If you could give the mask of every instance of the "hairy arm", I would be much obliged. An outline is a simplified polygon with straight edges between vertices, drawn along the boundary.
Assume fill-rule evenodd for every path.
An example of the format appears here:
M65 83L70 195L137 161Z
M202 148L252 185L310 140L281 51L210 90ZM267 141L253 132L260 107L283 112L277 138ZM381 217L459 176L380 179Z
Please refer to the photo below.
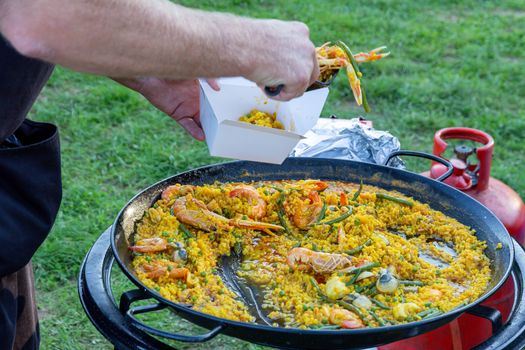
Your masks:
M22 54L62 65L80 71L115 77L131 77L152 76L173 79L188 79L198 77L213 77L241 75L262 85L285 84L286 90L281 97L287 99L302 93L309 83L317 77L318 70L315 58L314 47L310 40L307 27L302 23L271 20L256 20L226 14L205 12L176 5L163 0L0 0L0 31L13 45Z

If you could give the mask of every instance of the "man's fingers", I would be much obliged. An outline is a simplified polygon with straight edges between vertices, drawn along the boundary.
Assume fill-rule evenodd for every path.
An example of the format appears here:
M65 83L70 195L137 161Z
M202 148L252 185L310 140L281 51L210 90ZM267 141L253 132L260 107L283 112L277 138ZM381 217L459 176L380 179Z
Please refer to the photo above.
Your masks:
M217 80L215 79L206 79L206 81L211 88L216 91L220 91L220 86Z
M284 90L278 95L271 98L280 101L288 101L301 96L304 94L304 90L298 90L300 91L299 93L294 91L287 91L286 89L282 89Z
M318 80L320 74L320 70L316 54L315 53L313 58L314 62L314 68L311 75L310 79L309 86L313 84L316 80Z
M196 122L193 118L194 117L186 117L179 120L178 121L179 124L194 138L200 141L204 141L205 137L204 133L202 129Z

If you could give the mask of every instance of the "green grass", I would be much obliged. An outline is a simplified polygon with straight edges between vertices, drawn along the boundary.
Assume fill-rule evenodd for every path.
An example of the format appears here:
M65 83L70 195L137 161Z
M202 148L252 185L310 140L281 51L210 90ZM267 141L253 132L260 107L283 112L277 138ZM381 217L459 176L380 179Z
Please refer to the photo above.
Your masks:
M339 1L215 1L181 1L186 5L252 16L300 20L309 24L314 42L343 39L357 52L386 44L393 53L389 59L364 67L368 99L374 111L368 116L377 129L388 130L399 138L403 148L431 151L433 134L438 129L451 126L464 126L478 128L491 133L496 142L492 173L525 197L525 163L523 159L525 132L525 7L521 1L444 1L355 1L351 3ZM178 172L220 160L209 156L205 144L194 141L169 119L149 106L144 100L107 79L79 74L58 68L30 115L34 119L59 124L62 140L64 196L58 219L49 237L34 258L40 312L41 310L42 349L112 349L86 318L77 297L76 280L82 259L99 234L111 224L118 211L132 195L147 185ZM350 118L363 113L355 106L345 79L339 76L322 114ZM189 348L247 348L246 343L222 337L210 345ZM425 170L429 164L411 161L411 166L418 171Z

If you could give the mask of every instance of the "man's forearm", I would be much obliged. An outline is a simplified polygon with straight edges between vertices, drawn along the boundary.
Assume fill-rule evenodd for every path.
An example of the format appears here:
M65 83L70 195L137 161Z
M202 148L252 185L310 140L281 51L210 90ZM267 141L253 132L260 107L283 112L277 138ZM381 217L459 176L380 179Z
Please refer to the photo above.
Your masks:
M162 0L1 0L2 6L0 21L0 30L15 47L24 54L63 65L72 69L117 77L154 76L180 79L201 76L208 77L247 74L252 64L248 56L243 57L241 48L251 43L250 29L242 23L250 20L226 14L207 13L178 6Z

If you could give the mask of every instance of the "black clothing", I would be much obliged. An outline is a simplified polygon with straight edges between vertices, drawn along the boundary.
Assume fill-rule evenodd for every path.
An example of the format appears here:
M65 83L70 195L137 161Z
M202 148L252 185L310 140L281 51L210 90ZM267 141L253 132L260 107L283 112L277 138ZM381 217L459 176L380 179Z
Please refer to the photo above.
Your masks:
M39 339L33 280L30 259L47 236L54 222L61 199L61 188L59 142L57 128L51 124L33 122L25 119L28 112L51 73L54 66L47 63L21 56L0 35L0 350L21 349L27 350L38 349Z
M42 88L47 81L53 70L53 65L37 60L25 57L17 53L5 39L0 35L0 144L19 127L26 116Z

